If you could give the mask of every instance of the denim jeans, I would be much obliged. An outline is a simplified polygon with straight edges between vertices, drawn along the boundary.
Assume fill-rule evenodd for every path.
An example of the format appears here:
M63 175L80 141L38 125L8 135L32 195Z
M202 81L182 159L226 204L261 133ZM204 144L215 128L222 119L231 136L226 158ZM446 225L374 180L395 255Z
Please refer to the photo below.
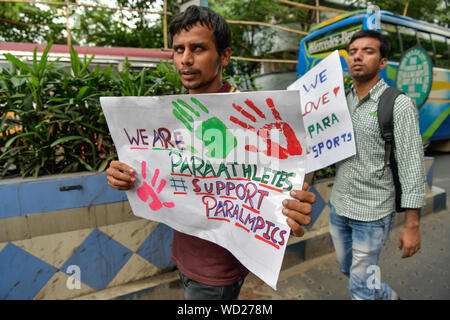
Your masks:
M184 292L184 296L186 300L237 300L244 280L240 281L228 286L213 286L200 283L189 278L180 272L179 274L185 290Z
M394 220L395 212L379 220L367 222L354 220L337 214L334 207L331 206L330 217L330 232L335 249L340 269L343 273L349 277L349 289L351 299L362 300L395 300L397 295L386 283L381 283L381 273L378 265L381 252L390 234Z

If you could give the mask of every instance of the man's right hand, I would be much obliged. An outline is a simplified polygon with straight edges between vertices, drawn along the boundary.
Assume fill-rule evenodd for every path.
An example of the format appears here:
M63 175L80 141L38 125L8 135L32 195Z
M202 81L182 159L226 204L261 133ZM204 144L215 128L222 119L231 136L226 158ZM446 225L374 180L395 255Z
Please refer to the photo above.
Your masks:
M134 178L135 170L126 164L122 162L118 161L112 161L109 167L106 171L108 184L112 187L118 190L129 190L133 188L137 178Z

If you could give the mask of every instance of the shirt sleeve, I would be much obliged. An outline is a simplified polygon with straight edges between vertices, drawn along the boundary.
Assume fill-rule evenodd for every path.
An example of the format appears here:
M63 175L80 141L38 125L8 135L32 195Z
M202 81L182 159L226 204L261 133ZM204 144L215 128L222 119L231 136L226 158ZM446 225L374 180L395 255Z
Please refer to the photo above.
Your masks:
M411 99L402 94L395 100L393 117L394 129L395 157L397 162L399 177L402 188L401 206L404 208L420 208L425 205L425 189L426 183L424 159L424 153L418 118L418 112Z

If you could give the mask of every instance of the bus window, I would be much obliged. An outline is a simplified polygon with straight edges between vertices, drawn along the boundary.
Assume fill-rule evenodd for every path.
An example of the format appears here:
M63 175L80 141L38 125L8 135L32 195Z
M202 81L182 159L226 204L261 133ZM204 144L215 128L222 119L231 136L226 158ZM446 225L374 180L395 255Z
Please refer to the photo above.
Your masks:
M435 56L432 43L431 40L431 35L428 33L423 32L419 31L418 33L418 37L420 44L421 47L427 52L434 64L436 63Z
M399 26L399 31L402 43L403 49L405 51L417 45L416 31L413 29L401 26Z
M381 32L385 35L389 37L391 44L391 52L387 60L399 62L402 56L402 51L400 47L400 42L398 38L398 33L396 27L393 25L383 23L381 26Z
M362 29L362 25L360 23L352 25L347 25L339 29L334 29L315 38L306 43L307 51L311 54L315 54L323 52L330 52L334 50L343 49L347 49L348 44L353 34Z
M446 68L450 68L449 53L449 49L447 45L446 39L445 37L440 35L432 34L431 36L435 48L436 54L435 59L436 57L435 66L437 67Z

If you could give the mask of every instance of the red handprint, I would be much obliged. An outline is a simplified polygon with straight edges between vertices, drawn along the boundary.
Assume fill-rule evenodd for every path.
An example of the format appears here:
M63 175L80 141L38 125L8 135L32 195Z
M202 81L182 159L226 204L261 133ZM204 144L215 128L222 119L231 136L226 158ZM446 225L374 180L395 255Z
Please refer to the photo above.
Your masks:
M169 208L174 207L174 202L164 202L162 203L159 199L158 195L166 185L166 180L162 179L161 180L155 192L153 188L155 187L156 182L159 175L159 169L155 169L155 172L151 182L152 187L148 185L144 180L142 186L137 189L137 195L143 202L147 202L149 195L152 200L148 206L154 211L158 211L164 206ZM141 166L141 172L144 179L146 179L146 161L142 161Z
M256 132L258 136L260 136L267 145L266 150L259 150L256 146L250 145L246 145L245 148L247 151L258 152L262 152L268 156L280 159L286 159L290 156L302 154L302 147L290 125L282 120L280 114L275 108L272 98L267 98L266 102L271 111L273 116L278 121L266 124L257 131L253 126L238 119L233 116L230 117L230 121L237 124L246 129ZM276 129L282 133L286 139L287 146L283 147L278 143L271 140L270 133L272 129ZM240 106L233 103L233 107L245 117L255 123L257 122L256 117L246 111ZM261 119L266 119L265 115L252 101L247 99L244 104L251 108Z

